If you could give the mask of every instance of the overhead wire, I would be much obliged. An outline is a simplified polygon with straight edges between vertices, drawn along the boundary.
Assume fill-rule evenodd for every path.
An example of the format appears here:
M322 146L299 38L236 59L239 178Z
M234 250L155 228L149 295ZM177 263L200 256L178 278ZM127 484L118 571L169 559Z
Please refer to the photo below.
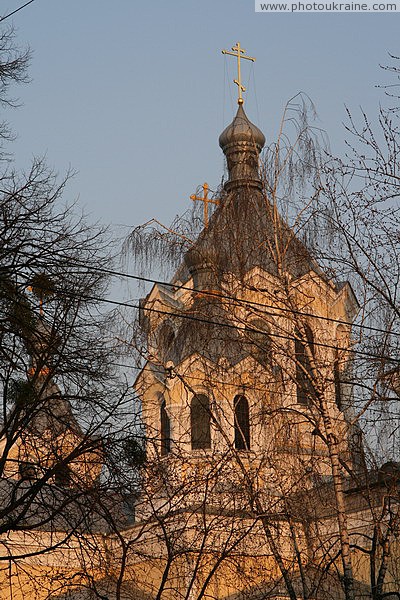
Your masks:
M234 107L232 93L232 87L230 86L228 86L229 94L229 98L231 109L231 113L234 114ZM230 77L228 66L228 62L225 54L224 57L224 63L226 78L227 81Z
M259 307L263 309L267 309L283 313L287 313L324 321L340 324L359 329L366 329L373 332L387 334L387 330L369 325L342 320L331 317L313 314L296 309L283 307L245 299L241 299L236 296L233 296L225 292L223 293L210 290L200 290L184 284L173 283L158 279L150 278L100 267L91 267L89 271L99 272L117 277L125 278L172 288L173 291L182 290L193 292L198 292L206 296L225 299L233 301L240 305ZM79 261L75 261L70 265L75 265L81 267L88 267L83 263L79 263ZM389 332L392 335L400 337L400 332ZM248 288L252 291L257 291L259 290Z
M168 316L175 316L193 321L204 323L221 327L234 329L237 331L238 327L230 323L212 320L181 313L173 313L148 306L145 310ZM130 274L103 268L96 267L89 270L122 277L129 277L142 280L153 283L160 283L167 286L178 288L184 288L190 291L197 291L191 287L181 285L177 286L171 283ZM74 296L91 301L110 304L118 306L139 309L141 306L132 303L112 300L80 293L76 294L66 293L65 291L57 290L59 293L69 296ZM394 362L398 362L398 360L381 354L375 354L350 348L345 351L356 354L360 354L368 357L380 360L386 360ZM146 370L153 372L155 367L151 368L144 366L141 367L132 365L113 363L114 366L136 370L140 372ZM276 334L253 328L251 331L291 341L293 340L293 336L288 335ZM314 342L314 345L337 350L337 346L318 342ZM257 391L265 391L265 387L259 388L251 387ZM221 295L210 292L210 295L221 297ZM300 314L310 316L308 313L303 313L297 310ZM241 303L235 296L231 298ZM164 370L159 370L160 374L166 373ZM396 400L396 398L387 398L387 400ZM262 303L254 303L264 307ZM365 401L362 397L358 401ZM334 319L327 319L329 320L338 321ZM382 411L374 409L378 412Z
M255 71L255 67L253 61L251 64L251 71L254 89L254 95L256 107L257 121L258 124L260 124L260 114L258 100L256 84Z
M30 0L24 4L6 15L0 18L0 23L10 17L23 9L35 1L36 0Z
M216 321L179 312L164 311L164 310L146 307L146 311L180 318L205 324L238 330L237 326L233 324L220 321ZM57 289L57 293L68 296L84 299L90 301L108 304L121 307L137 309L143 308L138 304L134 304L127 302L107 299L96 296L85 295L81 293L67 293L63 290ZM176 286L175 284L129 274L123 274L119 272L108 269L97 267L93 267L89 271L101 272L106 274L110 274L127 277L153 283L157 283L168 286L177 288L186 289L190 291L200 291L187 286L182 285ZM351 323L294 310L281 308L248 301L248 303L257 305L265 308L276 309L293 314L333 321L351 326ZM397 359L380 354L376 354L352 348L348 348L346 351L353 354L357 354L379 360L385 360L397 363ZM247 328L251 331L272 337L289 340L293 340L293 336L289 336L276 333L268 332L254 328ZM318 346L336 350L339 348L331 344L327 344L319 342L314 342L314 346ZM220 293L201 291L201 293L216 297L221 297ZM239 303L242 302L235 297L224 296ZM385 330L379 330L372 328L375 332L376 330L386 334ZM87 266L82 264L76 263L79 266ZM29 277L25 276L28 283Z
M189 286L172 284L168 282L120 272L114 270L98 267L92 267L89 271L86 264L75 262L78 267L84 266L88 272L99 272L120 277L125 277L152 283L160 284L177 289L185 289L192 292L201 291ZM305 317L319 318L325 321L331 321L352 326L365 327L373 331L377 331L383 333L387 331L369 326L353 324L352 323L332 318L319 316L293 309L288 309L251 301L245 301L242 303L253 305L260 306L264 309L267 308L299 315ZM230 323L216 321L179 312L164 311L160 309L146 307L144 310L158 314L176 317L201 323L213 325L238 330L238 326ZM108 304L121 307L137 309L143 308L138 304L133 304L128 302L118 301L100 297L74 293L67 294L65 291L58 289L56 293L81 298L90 301ZM386 360L390 362L399 363L398 359L381 354L376 354L348 347L347 352L360 355L379 360ZM251 331L272 337L289 340L293 340L293 336L289 336L265 331L255 328L247 328ZM327 344L319 342L314 342L314 346L324 347L330 349L336 350L339 348L331 344ZM214 292L201 290L202 294L220 298L221 294ZM243 302L236 297L225 295L224 297L236 301L239 305ZM25 278L28 283L29 279L26 274ZM395 331L393 335L399 335Z
M180 313L172 313L169 311L147 307L145 310L169 316L175 316L189 320L231 329L238 330L237 326L230 323L217 321ZM81 293L77 294L70 293L60 290L56 291L68 297L76 297L90 301L110 304L130 308L139 309L140 306L131 303L106 299ZM379 355L350 348L345 350L350 353L354 353L381 360L386 360L396 362L399 360L379 354ZM252 331L273 337L293 341L293 336L288 335L276 334L262 330L252 329ZM141 367L132 365L113 363L114 366L132 369L139 371L148 370L154 373L154 368L145 367L145 365ZM337 350L337 346L314 341L314 345ZM265 387L256 389L252 386L257 391L265 391ZM159 370L160 374L165 373L165 370ZM389 398L386 400L396 400L396 398ZM105 269L97 269L101 271L109 271ZM359 398L360 402L365 399ZM162 367L161 363L159 366Z
M173 312L151 307L147 307L143 309L140 305L122 301L112 300L92 295L72 292L68 292L58 289L50 291L55 291L59 294L68 297L76 298L94 302L109 304L120 307L131 308L138 310L142 308L143 310L157 314L180 318L189 321L221 327L238 331L238 326L231 323L221 321L217 321L180 312ZM352 348L346 348L346 352L363 356L381 361L384 360L391 362L398 363L400 360L380 354L376 354ZM247 328L248 331L257 333L274 338L282 339L292 341L293 336L259 330L255 328ZM321 342L313 341L314 346L338 350L338 346Z

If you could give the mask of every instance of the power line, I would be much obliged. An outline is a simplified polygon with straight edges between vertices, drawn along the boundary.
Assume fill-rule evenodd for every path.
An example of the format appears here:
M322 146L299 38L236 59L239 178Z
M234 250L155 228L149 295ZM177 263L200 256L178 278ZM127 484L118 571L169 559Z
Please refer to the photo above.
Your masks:
M117 277L131 279L147 283L162 285L171 288L173 292L180 289L192 292L198 292L203 295L218 298L222 298L234 301L240 306L245 305L263 308L263 310L268 309L273 311L287 313L304 317L310 317L314 319L346 325L352 328L365 329L373 332L387 334L389 333L393 336L400 337L400 332L390 331L369 325L336 319L332 317L318 315L304 312L298 309L281 307L254 301L241 299L226 293L217 292L209 290L200 290L184 284L177 284L158 279L150 278L106 268L91 266L89 269L86 264L77 260L70 261L68 257L68 265L86 268L86 273L96 272L106 274ZM259 291L256 287L251 291ZM273 312L271 316L275 316ZM46 264L43 268L46 269Z
M34 0L30 0L23 5L6 15L4 17L0 18L0 22L1 22L15 14L30 4L34 2Z
M237 327L231 324L193 316L180 313L172 313L159 309L147 308L148 311L170 316L175 316L190 320L233 329L237 331ZM103 302L119 306L137 309L141 307L130 303L110 300L82 294L69 294L65 292L60 293L67 296L76 297L93 301ZM142 371L157 372L162 375L167 371L161 363L155 364L156 369L143 365L143 367L118 363L111 363L116 367L126 368L142 372ZM349 348L347 351L355 354L359 354L381 360L384 358L389 361L398 362L398 360L393 358L360 351ZM273 337L293 341L293 336L278 334L268 333L264 331L253 329L252 331ZM337 346L315 342L314 345L337 350ZM259 387L251 386L251 389L266 392L267 386ZM380 413L382 411L375 409L370 409L371 411ZM213 380L214 383L227 383L217 380ZM398 400L394 397L387 400ZM359 398L359 401L364 401L364 398ZM203 378L194 378L203 381Z
M186 314L181 312L180 313L147 307L144 311L165 315L171 317L176 317L204 324L214 325L220 327L231 329L238 331L238 327L230 323L226 323L221 321L216 321L204 318ZM51 292L55 291L64 296L102 303L109 304L120 307L131 308L138 310L141 308L140 305L121 301L112 300L80 293L67 292L58 289L56 290L52 289ZM381 360L385 360L396 363L400 360L380 354L376 354L352 348L346 348L346 352L357 354L371 358ZM261 334L267 336L292 341L295 337L276 333L268 332L254 328L245 328L248 332ZM338 346L314 341L312 345L331 349L338 350ZM306 313L299 313L304 315L313 316ZM220 297L216 293L215 297Z
M239 328L235 325L221 321L217 321L186 314L182 312L173 312L155 308L145 307L145 311L168 316L175 317L199 323L211 325L228 329L232 329L237 332ZM139 304L134 304L126 302L107 299L82 293L67 292L58 289L50 291L69 297L113 305L118 307L131 308L138 310L141 308ZM398 363L400 360L380 354L376 354L352 348L346 348L345 351L352 354L356 354L370 358L380 360L385 360L391 362ZM268 331L269 332L254 328L246 328L247 332L252 332L275 338L293 341L294 336L285 335ZM338 350L338 346L330 344L314 341L312 345L335 350ZM215 297L220 297L216 293Z
M239 305L243 302L235 297L221 294L217 292L199 290L185 285L176 285L171 283L116 271L99 267L94 267L88 270L86 264L75 261L69 264L86 267L87 272L100 272L105 274L136 279L147 282L160 284L178 289L185 289L192 292L197 290L202 294L218 298L224 297L236 301ZM233 329L237 331L239 328L235 325L186 314L182 312L173 312L147 307L144 310L158 314L186 319L187 320ZM61 295L84 299L90 301L122 307L137 309L143 308L139 305L126 302L107 299L80 293L66 292L59 289L50 289L51 293L55 291ZM243 301L244 304L256 305L262 307L307 317L317 318L351 326L350 322L319 316L293 309L287 309L250 301ZM398 363L400 360L380 354L376 354L352 348L346 348L346 352L357 354L370 358ZM264 331L260 329L250 327L245 329L250 332L259 333L263 335L292 341L295 337L286 335ZM314 346L318 346L330 349L337 350L338 346L314 341ZM28 275L24 275L18 274L24 278L29 282L30 278ZM382 333L388 333L384 330L372 328L374 331L378 331Z
M89 272L93 271L111 275L117 277L132 279L143 282L166 286L172 288L174 292L180 289L194 292L198 292L206 296L231 300L235 302L239 305L246 305L268 309L279 312L283 312L304 317L308 317L329 322L346 325L350 327L355 327L359 329L366 329L373 332L387 334L389 331L369 325L355 323L335 318L307 313L299 310L271 305L259 302L241 299L226 293L222 293L205 290L201 290L182 284L178 285L170 282L117 271L115 270L98 267L91 267ZM73 264L82 267L86 267L85 263L80 263L76 260ZM400 332L390 332L390 334L400 338Z
M207 324L238 330L237 326L231 324L193 316L194 315L186 315L182 313L173 313L159 309L149 308L145 310L169 316L175 316L193 321L200 322ZM92 301L108 303L114 305L137 309L141 307L137 305L120 301L110 300L89 295L68 293L58 290L59 293L68 297L75 297ZM378 355L348 348L346 351L381 360L383 359L394 362L398 362L398 360L382 355ZM117 363L112 363L115 367L127 368L139 371L147 370L154 373L154 368L150 368L145 366L142 367ZM251 329L251 331L278 338L293 341L294 337L288 335L276 334L255 329ZM314 342L314 345L336 350L336 346L322 343ZM161 374L165 374L165 370L160 362L157 366L163 369L158 371ZM260 391L265 391L266 387L259 388L251 387ZM388 400L398 400L393 397ZM226 383L221 381L216 383ZM363 400L361 397L359 400Z

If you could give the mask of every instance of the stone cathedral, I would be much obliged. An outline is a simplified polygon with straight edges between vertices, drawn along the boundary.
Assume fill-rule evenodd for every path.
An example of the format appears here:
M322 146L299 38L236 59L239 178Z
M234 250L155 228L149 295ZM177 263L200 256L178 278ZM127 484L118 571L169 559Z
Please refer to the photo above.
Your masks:
M226 558L205 588L213 597L322 598L341 598L339 578L316 568L319 544L333 535L329 527L320 529L319 519L334 509L332 449L326 439L333 439L338 479L342 461L356 472L362 459L358 432L351 424L351 392L340 380L349 365L350 324L359 308L350 284L338 284L324 275L303 244L279 215L259 170L259 155L265 144L264 134L247 118L240 95L236 116L219 137L219 144L225 156L228 174L217 208L169 285L156 284L142 304L142 323L148 334L149 359L136 384L142 399L148 455L162 471L148 483L154 506L168 521L174 504L191 524L183 534L187 545L206 544L191 591L195 598L212 569L211 552L226 553ZM204 521L206 530L199 535L199 521ZM183 575L176 575L177 588Z
M309 250L278 211L278 199L271 169L260 168L260 155L267 140L245 114L239 60L246 57L239 44L229 52L238 58L238 106L236 115L218 139L226 160L227 178L217 197L208 197L208 188L204 186L204 227L169 284L156 283L141 304L140 323L147 340L147 359L134 385L141 402L146 444L146 464L134 502L134 519L124 521L117 531L96 526L84 549L60 546L51 556L27 560L20 569L42 570L44 579L55 572L51 589L44 584L0 592L0 598L48 598L160 600L325 600L372 599L368 570L371 553L350 550L371 534L371 515L388 501L389 478L377 479L367 499L365 491L365 465L360 431L355 421L349 374L351 370L351 324L360 308L350 283L333 281L318 265ZM89 584L82 585L85 556L92 558ZM396 585L386 588L386 599L396 598ZM395 581L396 561L392 561L390 581ZM69 587L61 582L68 576Z

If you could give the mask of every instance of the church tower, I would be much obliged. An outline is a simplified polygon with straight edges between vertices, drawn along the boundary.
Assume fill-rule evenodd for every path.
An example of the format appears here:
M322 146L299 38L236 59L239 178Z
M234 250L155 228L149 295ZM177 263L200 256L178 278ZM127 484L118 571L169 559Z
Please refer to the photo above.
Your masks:
M254 510L265 511L286 501L289 493L309 490L334 478L331 441L335 440L335 458L355 468L353 430L350 424L351 392L342 382L343 374L349 367L350 325L359 307L349 283L339 284L325 275L304 244L280 215L270 184L260 171L260 154L265 144L265 136L248 118L244 109L239 69L238 85L239 93L237 114L220 136L219 143L226 159L228 178L220 194L218 206L196 241L184 256L184 262L169 285L156 284L142 303L141 318L148 337L148 361L135 384L141 398L146 432L148 460L160 463L164 478L181 490L191 481L183 501L190 504L199 500L207 486L207 504L248 507L249 495L258 494L262 501ZM239 44L231 50L243 59Z

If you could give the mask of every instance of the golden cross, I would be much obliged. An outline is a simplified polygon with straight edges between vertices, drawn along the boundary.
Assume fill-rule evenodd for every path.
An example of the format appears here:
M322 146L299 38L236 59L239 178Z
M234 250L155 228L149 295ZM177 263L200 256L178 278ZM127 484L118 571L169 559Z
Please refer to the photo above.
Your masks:
M207 183L204 183L202 187L203 189L203 197L198 197L195 195L191 195L190 198L193 201L200 201L204 203L204 225L207 229L209 220L208 209L208 204L220 205L219 199L212 199L208 198L209 187Z
M240 42L237 42L236 46L232 47L232 51L222 50L222 53L238 57L237 59L238 78L233 81L238 87L238 105L243 104L244 101L241 93L246 91L246 88L242 85L241 80L241 58L249 60L253 62L256 60L254 57L247 56L243 53L247 52L240 46Z

